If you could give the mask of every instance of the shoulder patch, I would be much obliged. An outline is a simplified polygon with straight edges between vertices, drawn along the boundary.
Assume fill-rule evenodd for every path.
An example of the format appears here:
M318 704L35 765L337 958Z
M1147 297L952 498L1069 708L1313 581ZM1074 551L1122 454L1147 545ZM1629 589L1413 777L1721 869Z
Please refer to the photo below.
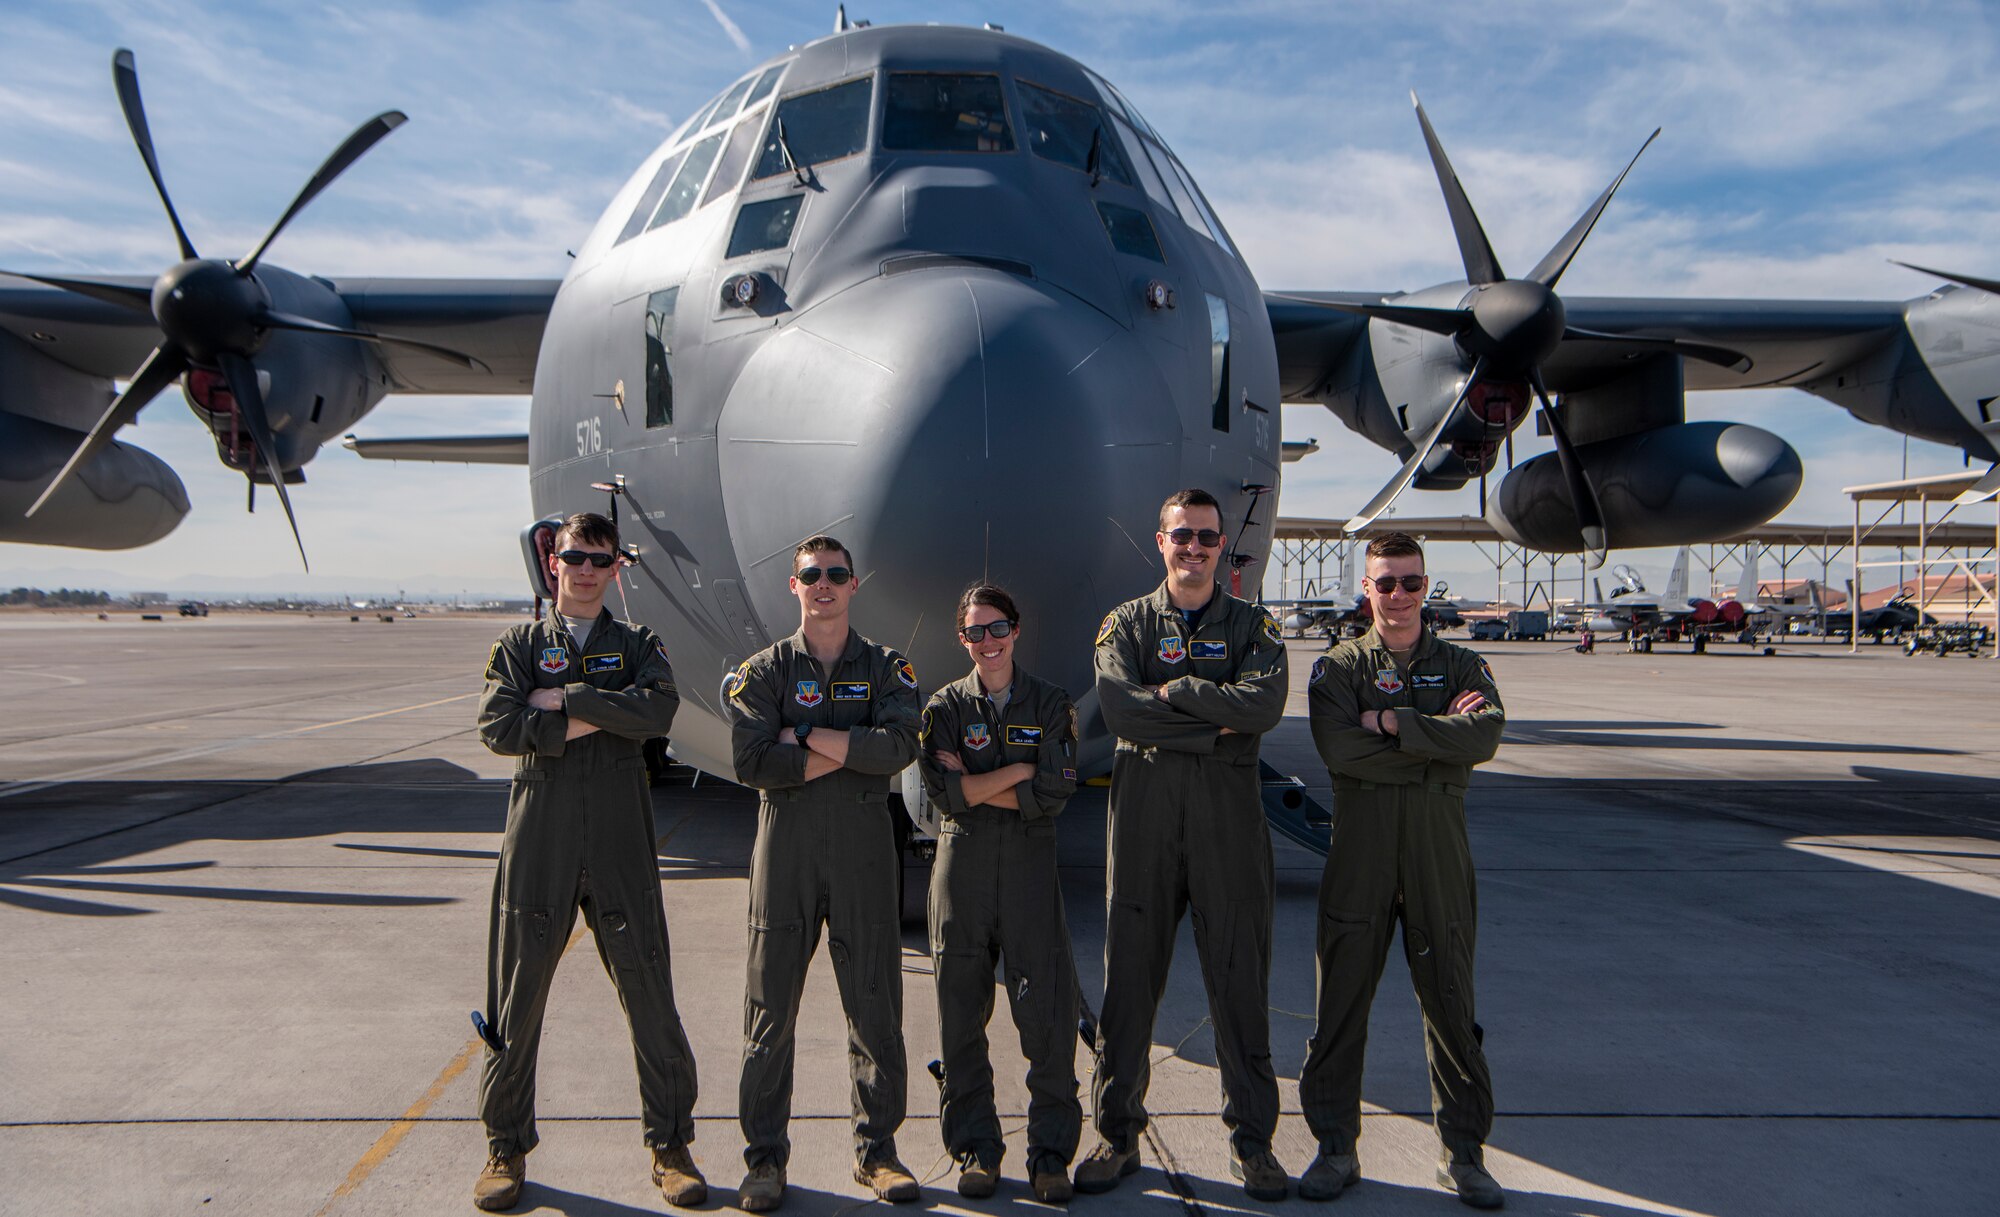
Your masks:
M1095 645L1101 646L1110 640L1115 628L1116 618L1116 612L1109 613L1103 618L1096 636Z
M1323 655L1314 661L1309 680L1309 684L1318 684L1331 664L1328 656Z
M670 662L667 650L662 643L656 643L655 650L658 657L662 662Z
M721 687L721 693L725 700L735 698L743 689L748 679L750 668L749 660L746 660L724 678Z
M1261 618L1261 628L1265 638L1274 644L1283 645L1283 639L1280 625L1267 609L1260 610Z
M489 659L486 668L486 675L488 679L496 680L500 679L498 671L501 643L496 641L489 654Z
M1488 682L1497 685L1489 665L1484 661L1480 661L1480 668L1483 675Z
M898 657L895 668L897 677L904 685L913 690L919 687L917 675L912 664L906 659Z

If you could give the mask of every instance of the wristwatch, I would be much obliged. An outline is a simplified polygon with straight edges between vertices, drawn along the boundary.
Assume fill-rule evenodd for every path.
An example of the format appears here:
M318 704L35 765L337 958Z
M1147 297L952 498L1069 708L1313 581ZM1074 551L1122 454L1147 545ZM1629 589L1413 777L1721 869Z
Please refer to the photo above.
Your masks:
M805 746L810 732L812 728L810 724L801 724L793 728L797 743L801 746Z

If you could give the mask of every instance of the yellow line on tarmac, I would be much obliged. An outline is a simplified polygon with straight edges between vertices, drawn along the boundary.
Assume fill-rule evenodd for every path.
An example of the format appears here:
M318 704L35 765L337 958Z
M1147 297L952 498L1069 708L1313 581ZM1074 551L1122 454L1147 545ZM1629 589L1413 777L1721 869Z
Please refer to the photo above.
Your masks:
M359 1159L345 1179L314 1217L324 1217L336 1203L356 1190L393 1151L422 1118L431 1106L464 1071L483 1043L475 1037L468 1041L437 1077L427 1091L397 1120L391 1125Z
M432 701L299 728L276 733L277 736L301 734L408 712L464 700L481 695L477 693L467 693Z
M432 1082L430 1086L364 1153L314 1217L326 1217L337 1203L358 1189L365 1181L394 1151L423 1118L431 1107L468 1067L474 1056L484 1045L479 1038L475 1037L468 1041ZM578 924L564 947L564 954L580 940L585 926Z

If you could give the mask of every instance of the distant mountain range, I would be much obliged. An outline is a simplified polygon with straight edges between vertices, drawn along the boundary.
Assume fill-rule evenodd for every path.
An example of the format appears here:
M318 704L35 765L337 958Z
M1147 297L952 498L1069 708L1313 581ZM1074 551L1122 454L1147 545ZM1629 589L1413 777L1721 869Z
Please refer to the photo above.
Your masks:
M532 596L524 577L508 580L494 578L455 580L432 575L400 579L374 574L298 572L257 576L191 573L167 579L145 579L99 569L70 566L0 568L0 591L20 587L101 590L120 597L145 592L161 592L169 597L211 600L297 598L383 601L524 600Z

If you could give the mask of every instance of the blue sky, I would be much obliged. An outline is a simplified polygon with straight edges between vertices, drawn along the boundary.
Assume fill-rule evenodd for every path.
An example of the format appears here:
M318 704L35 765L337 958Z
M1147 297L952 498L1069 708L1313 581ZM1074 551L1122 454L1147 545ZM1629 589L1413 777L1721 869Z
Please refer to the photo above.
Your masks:
M1462 273L1407 96L1419 91L1506 266L1531 266L1655 126L1664 127L1563 282L1565 293L1905 299L1933 284L1884 261L1891 256L1990 276L2000 274L2000 103L1993 19L1980 3L1898 4L1215 2L916 3L855 0L851 15L877 21L994 22L1087 62L1121 87L1188 162L1266 288L1414 289ZM671 128L751 64L831 29L834 4L727 1L386 3L0 3L0 266L56 273L160 271L171 261L171 234L125 132L109 82L113 47L135 49L165 175L197 246L215 256L247 252L326 152L361 118L394 106L412 117L286 231L271 259L308 274L556 276L618 185ZM325 588L511 590L521 583L514 534L530 511L522 470L373 464L329 448L293 498ZM121 437L166 457L186 479L195 509L172 537L138 552L94 553L0 544L0 582L162 584L190 576L305 587L276 504L245 517L241 478L217 465L208 436L172 391ZM1806 459L1806 485L1785 519L1846 520L1840 486L1903 473L1903 440L1793 391L1693 395L1689 417L1751 421L1787 437ZM1286 471L1284 514L1344 516L1393 473L1395 462L1316 407L1287 407L1287 435L1318 437L1322 453ZM526 399L389 398L358 430L370 436L514 430L525 427ZM1467 589L1492 586L1471 550L1454 547L1432 563ZM1911 442L1910 474L1958 470L1957 451ZM1406 515L1473 511L1471 493L1412 495ZM1657 576L1670 555L1643 551L1620 557Z

